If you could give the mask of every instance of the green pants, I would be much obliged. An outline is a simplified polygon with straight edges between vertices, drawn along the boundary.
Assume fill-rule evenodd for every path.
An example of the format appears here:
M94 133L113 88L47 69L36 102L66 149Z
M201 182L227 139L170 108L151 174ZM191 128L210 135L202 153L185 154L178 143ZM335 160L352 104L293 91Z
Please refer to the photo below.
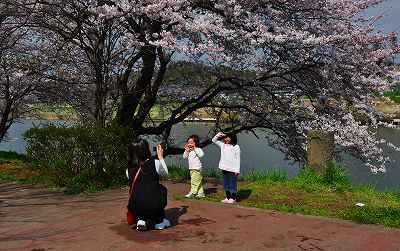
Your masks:
M191 193L194 195L203 196L204 194L203 183L202 181L203 177L200 170L190 170L191 182Z

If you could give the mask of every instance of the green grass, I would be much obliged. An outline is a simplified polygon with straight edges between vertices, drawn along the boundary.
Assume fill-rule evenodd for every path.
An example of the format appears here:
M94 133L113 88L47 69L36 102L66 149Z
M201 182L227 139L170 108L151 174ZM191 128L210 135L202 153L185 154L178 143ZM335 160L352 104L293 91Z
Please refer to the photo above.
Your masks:
M22 177L19 177L17 176L4 173L0 173L0 181L3 181L14 182L17 184L30 185L34 185L53 186L53 184L50 179L49 177L45 176Z
M48 186L52 186L54 185L50 177L40 174L36 169L35 163L29 162L24 154L23 155L13 152L0 151L0 181L14 182L18 184L41 185Z
M301 172L298 177L289 180L286 175L280 172L252 172L244 176L243 181L239 183L239 187L238 196L240 200L239 204L243 206L276 210L288 213L296 213L343 219L366 224L379 224L391 227L400 227L400 193L394 192L377 192L373 186L352 187L345 171L332 162L327 168L324 174L318 175L312 170L308 168L304 168ZM211 201L218 201L224 198L224 191L218 191L217 193L208 195L207 199ZM355 205L359 202L364 203L365 207L359 207Z
M47 113L52 113L64 115L72 115L76 113L76 112L72 106L68 105L64 104L66 105L58 104L60 105L54 104L55 105L41 104L33 104L29 105L29 107L32 111L36 112Z
M28 111L27 115L30 116L38 117L45 120L52 119L62 119L64 120L73 119L77 117L77 113L75 109L71 106L66 104L55 104L51 105L40 103L36 103L38 104L32 104L28 105Z
M38 185L48 187L57 188L54 177L49 176L42 173L36 167L35 163L28 161L25 155L18 154L13 152L8 152L0 151L0 182L13 182L17 184L32 185ZM67 194L77 194L82 192L86 192L91 193L101 191L105 189L99 184L95 184L93 181L87 180L87 178L80 176L76 176L67 183L63 191ZM119 187L126 184L116 184L111 187Z
M168 167L168 179L177 180L184 180L189 179L190 175L190 172L188 168L174 167L173 165L172 167Z
M189 180L190 178L190 170L186 167L182 167L170 166L172 167L168 167L169 173L167 179L172 180L178 181ZM214 178L222 178L222 174L220 170L216 168L211 168L209 169L203 169L202 171L203 177Z
M25 163L26 159L26 156L13 152L0 151L0 164L20 164Z
M384 96L389 98L396 103L400 104L400 90L393 90L395 91L386 92L385 91Z
M53 184L49 176L40 175L35 169L35 164L27 161L26 156L14 152L10 152L0 151L0 181L7 181L14 182L18 184L43 185L49 186Z
M273 170L271 171L260 171L252 170L246 174L245 175L240 177L241 180L252 182L256 182L256 180L259 184L261 182L280 181L285 181L289 178L287 178L287 174L283 172Z

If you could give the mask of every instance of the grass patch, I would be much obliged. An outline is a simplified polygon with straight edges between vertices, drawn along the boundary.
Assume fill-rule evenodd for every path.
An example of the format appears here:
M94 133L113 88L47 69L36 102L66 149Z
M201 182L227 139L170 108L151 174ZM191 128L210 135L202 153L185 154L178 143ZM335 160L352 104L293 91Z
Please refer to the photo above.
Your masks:
M65 104L61 104L55 105L57 104L49 105L50 104L36 103L38 104L34 104L28 105L29 111L31 115L39 115L44 118L60 116L60 118L71 117L73 117L77 115L77 113L73 107L69 105Z
M288 213L296 213L349 220L360 223L369 224L379 224L391 227L400 227L400 194L397 192L377 192L373 186L352 187L345 170L334 163L330 163L327 167L326 171L321 175L317 175L314 171L308 168L304 168L296 178L289 180L285 174L276 171L270 172L251 172L243 177L243 181L239 182L238 203L243 206L276 210ZM224 191L218 191L217 193L208 195L207 199L211 201L218 201L224 198ZM360 207L355 204L360 202L365 203L365 207Z
M203 172L203 176L206 177L211 178L222 179L222 173L220 169L216 168L211 168L209 169L205 169L201 172Z
M188 168L184 168L172 166L170 167L168 167L168 179L180 181L181 180L186 180L190 178L190 172Z
M50 186L54 185L50 177L43 175L37 170L35 164L27 161L26 156L14 152L10 152L0 151L0 181L14 182L18 184L41 185Z
M398 90L389 91L391 92L386 92L383 94L384 96L389 98L394 102L398 104L400 104L400 89L396 89Z
M0 151L0 182L13 182L17 184L26 185L42 186L52 188L58 187L55 181L55 178L41 173L39 168L33 163L28 161L25 155L21 155L13 152L4 152ZM105 189L102 185L89 180L83 176L75 176L67 182L64 191L67 194L77 194L84 191L89 193L101 191ZM111 187L119 187L123 184L116 184Z
M38 185L48 187L57 187L55 180L55 178L48 175L43 174L34 162L29 162L26 156L14 152L10 152L0 151L0 181L7 182L15 182L16 184L27 185ZM83 191L88 192L95 192L103 190L103 187L88 180L81 176L76 176L69 181L65 187L65 193L70 194L75 194L79 193Z
M253 170L241 177L242 180L252 182L276 182L280 181L282 182L288 180L287 175L286 173L279 171L274 170L270 171L271 170L265 171L257 171Z
M400 210L397 208L373 208L368 207L357 210L349 211L344 217L360 223L371 224L380 224L391 227L400 227Z
M26 156L13 152L0 151L0 165L3 164L22 164L26 162Z
M183 181L190 180L190 170L186 167L181 167L171 166L169 167L168 168L169 174L167 178L169 180L179 181ZM220 170L216 168L212 169L212 168L208 169L203 169L202 172L203 177L208 178L218 178L216 179L222 178L222 174Z

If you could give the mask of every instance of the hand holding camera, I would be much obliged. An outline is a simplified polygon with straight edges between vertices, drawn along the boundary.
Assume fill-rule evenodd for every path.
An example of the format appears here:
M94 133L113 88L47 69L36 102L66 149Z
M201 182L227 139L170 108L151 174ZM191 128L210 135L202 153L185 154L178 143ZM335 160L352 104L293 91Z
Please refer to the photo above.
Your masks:
M222 132L220 132L216 135L218 135L218 140L221 140L225 138L226 136L227 135Z
M162 145L160 144L156 146L157 156L160 161L161 160L163 159L163 150L164 152Z

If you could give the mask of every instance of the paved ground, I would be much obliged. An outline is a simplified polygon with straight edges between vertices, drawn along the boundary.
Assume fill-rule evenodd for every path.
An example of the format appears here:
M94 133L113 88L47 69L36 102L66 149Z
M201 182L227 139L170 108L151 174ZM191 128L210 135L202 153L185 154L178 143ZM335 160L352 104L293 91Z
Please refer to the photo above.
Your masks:
M295 215L288 215L266 210L248 209L214 203L186 200L177 202L170 198L167 213L175 226L163 231L155 231L140 233L125 224L126 189L116 190L90 195L68 196L61 193L10 184L0 184L0 250L28 250L32 251L59 250L197 250L209 251L228 250L353 250L400 250L400 231L376 226L359 225L347 222ZM188 186L182 184L167 183L170 194L183 193ZM214 187L209 187L208 191L213 191Z

